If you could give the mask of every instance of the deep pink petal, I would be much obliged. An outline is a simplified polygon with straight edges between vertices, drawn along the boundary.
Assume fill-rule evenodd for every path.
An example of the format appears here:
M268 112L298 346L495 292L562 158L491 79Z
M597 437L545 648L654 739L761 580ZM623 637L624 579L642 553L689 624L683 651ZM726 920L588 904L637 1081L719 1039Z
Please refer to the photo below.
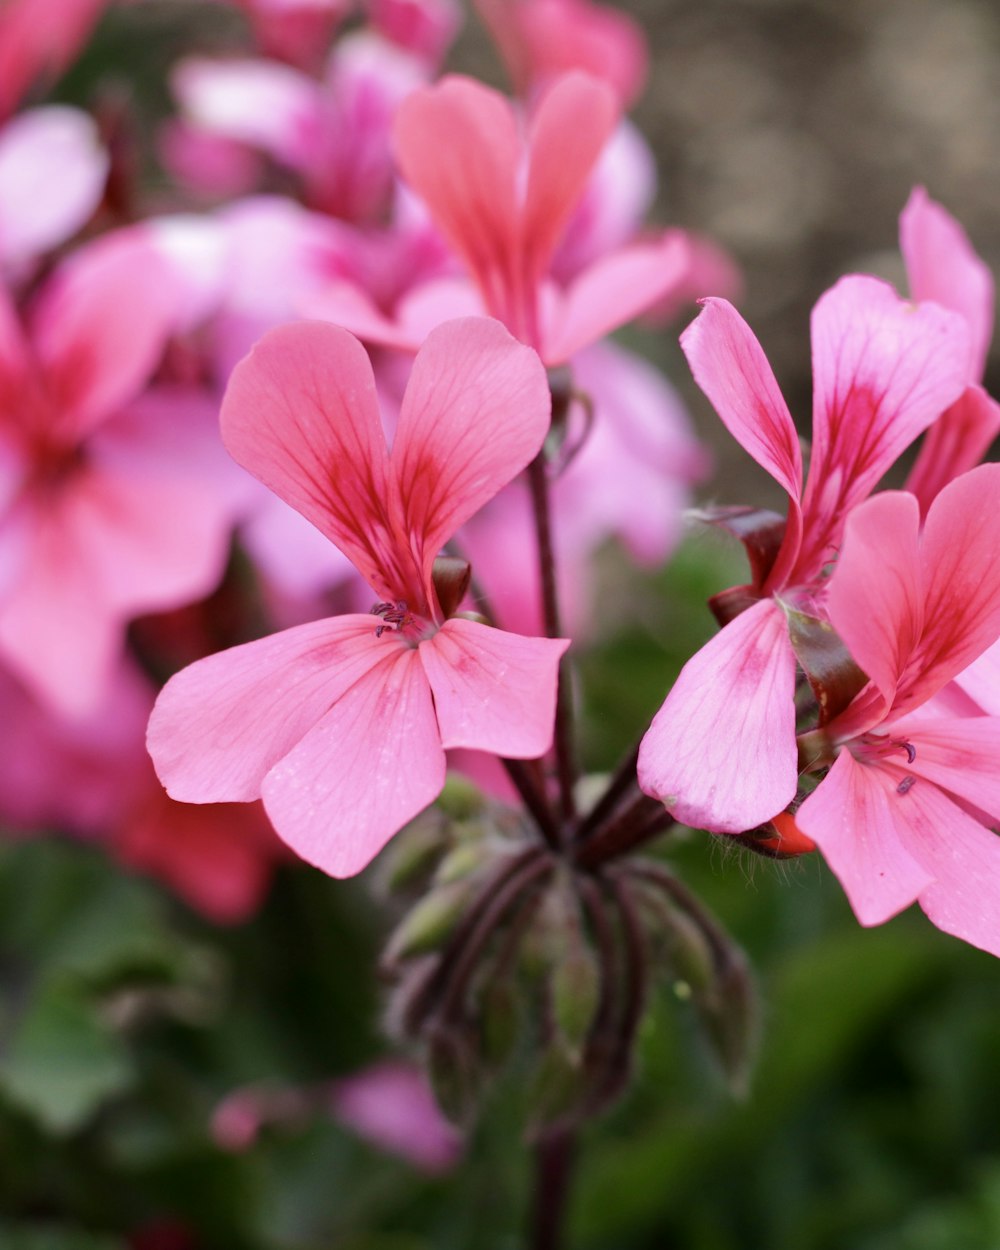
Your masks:
M189 802L249 801L260 796L263 777L313 729L334 703L368 672L386 669L399 647L392 638L376 638L374 617L350 615L303 625L202 659L174 676L162 690L150 720L147 743L159 775L172 797Z
M859 921L864 925L880 924L916 900L933 881L933 874L917 851L912 829L918 808L914 798L920 783L901 795L897 788L904 775L901 770L858 763L848 751L842 751L818 789L806 799L795 816L799 829L815 841L843 887Z
M922 540L921 556L925 594L923 631L892 709L898 716L922 703L975 660L1000 637L1000 527L997 523L997 502L1000 497L1000 465L990 464L976 468L946 486L935 499L928 513Z
M309 322L279 327L266 334L232 373L220 414L224 442L234 458L316 526L348 556L381 597L392 600L415 580L409 570L389 575L386 535L389 525L387 455L371 364L362 346L347 332L331 325Z
M917 187L912 192L900 218L900 245L906 265L912 298L919 301L929 300L959 313L966 319L972 338L972 360L969 381L977 382L982 379L993 328L995 291L992 273L974 250L964 229L941 205L930 199L923 187Z
M748 453L783 487L793 502L801 498L802 464L798 434L762 348L747 324L726 300L711 298L704 301L700 314L681 335L680 342L698 384L712 403L727 428Z
M980 710L991 715L1000 716L1000 643L995 643L990 647L975 661L956 676L955 681L962 691L973 700Z
M156 368L181 307L182 287L171 267L140 228L105 236L74 254L46 285L34 307L31 320L38 357L47 373L50 390L66 430L82 436L138 394Z
M924 622L923 586L920 574L918 505L913 496L902 492L883 492L856 507L847 519L842 550L830 582L827 606L831 622L859 666L877 686L888 707L918 639Z
M796 792L797 774L794 696L795 660L781 609L771 601L760 602L737 617L688 661L643 740L638 761L639 784L646 793L658 798L681 822L718 832L739 832L756 827L787 806Z
M519 239L516 183L522 150L511 105L499 93L461 76L448 76L432 87L414 92L400 105L395 122L395 148L402 175L426 203L437 226L464 260L480 286L491 312L503 309L511 283L511 264Z
M404 398L392 454L392 471L402 499L405 532L410 534L425 575L442 546L460 526L521 471L537 454L549 428L551 399L545 372L535 352L514 340L499 323L486 318L471 318L448 323L431 333L416 359Z
M928 430L915 463L907 479L905 488L917 496L924 514L943 486L981 461L1000 430L1000 405L979 386L970 386Z
M982 810L1000 817L1000 718L993 716L962 717L915 715L891 725L892 738L903 738L913 746L916 758L905 764L906 771L937 785Z
M1000 956L1000 841L996 833L980 824L955 805L934 784L923 784L919 780L904 797L911 800L908 836L914 855L934 879L920 894L919 903L936 927L994 955Z
M108 157L100 145L96 123L80 110L62 106L51 106L30 111L16 118L0 131L0 263L20 264L64 242L88 220L101 199L108 171Z
M623 248L598 260L571 283L545 331L543 354L547 365L563 363L572 355L630 321L683 285L688 277L691 258L684 237L677 231L668 231L658 243L640 243Z
M0 12L0 117L13 110L21 96L36 78L58 73L66 66L85 39L101 11L108 6L109 0L8 0Z
M540 100L531 121L528 140L528 173L522 221L526 265L530 276L536 281L544 274L569 219L580 200L587 181L618 120L619 106L614 91L599 80L575 71L558 78Z
M261 787L266 809L278 833L300 856L334 877L352 876L365 867L398 830L438 796L445 781L445 762L427 678L416 650L396 647L390 640L386 659L350 687L316 726L268 774Z
M552 740L559 659L569 645L569 640L523 637L471 621L452 618L430 639L420 643L419 651L433 695L442 742L446 748L462 747L512 758L536 758L547 752Z
M814 435L809 477L803 507L804 540L797 567L802 580L811 580L835 554L845 514L865 497L906 447L953 403L963 391L968 376L969 344L965 319L932 305L914 306L902 300L886 283L860 275L843 278L817 302L812 318L812 346L814 385Z

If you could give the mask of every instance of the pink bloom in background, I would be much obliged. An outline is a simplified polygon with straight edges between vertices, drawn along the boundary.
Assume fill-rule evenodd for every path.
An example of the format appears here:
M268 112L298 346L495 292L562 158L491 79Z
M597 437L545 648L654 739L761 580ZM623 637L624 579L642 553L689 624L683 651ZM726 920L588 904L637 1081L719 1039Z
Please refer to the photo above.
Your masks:
M966 390L928 432L905 487L917 496L925 513L941 486L980 462L1000 429L1000 405L981 388L993 328L995 293L993 277L985 263L975 253L962 227L943 207L930 199L922 188L914 189L900 219L900 239L913 299L933 301L965 317L973 343Z
M842 883L861 923L877 925L916 899L937 927L1000 956L1000 843L994 830L1000 815L1000 718L989 716L958 717L928 709L929 700L1000 636L1000 528L997 524L1000 465L978 467L943 488L928 509L922 532L917 499L903 492L886 492L859 506L848 518L841 557L831 580L828 601L830 620L871 682L824 731L837 755L827 776L797 811L796 824L817 844Z
M399 103L428 77L421 61L372 34L356 34L339 41L328 59L322 82L286 65L266 60L220 61L192 59L179 63L172 76L173 89L181 105L186 134L250 146L299 176L304 201L310 207L351 222L381 221L387 216L394 188L394 171L390 145L391 123ZM172 140L176 157L178 136L175 130ZM180 148L182 160L190 155Z
M0 126L0 272L19 272L40 255L64 242L86 223L101 202L109 167L108 156L101 146L96 125L84 112L63 106L50 106L29 111Z
M812 457L804 494L798 434L761 347L744 321L726 301L710 300L680 340L696 378L731 433L789 494L790 510L778 549L756 553L753 583L724 595L731 621L686 664L643 741L639 759L639 784L684 822L718 832L740 832L762 824L789 804L797 787L794 690L796 662L783 606L823 616L828 566L836 560L847 516L867 497L894 461L964 391L969 369L969 336L964 318L931 304L915 306L902 301L888 285L868 277L845 277L818 301L812 319L814 402Z
M0 292L0 397L4 524L0 533L0 654L41 699L64 715L82 715L96 706L123 647L125 624L140 613L177 606L208 594L222 574L239 500L238 485L218 445L209 397L178 387L146 390L179 312L178 288L172 273L140 230L120 237L108 236L76 255L52 276L34 300L24 323Z
M643 29L619 9L585 0L475 0L475 4L495 41L518 93L528 96L563 73L577 68L605 81L614 88L627 108L642 90L648 71L648 54Z
M403 176L424 201L436 225L465 264L485 311L501 320L515 336L535 347L548 365L559 364L664 297L685 279L689 257L682 233L668 231L657 241L631 244L604 255L561 289L549 277L552 260L600 155L618 122L619 106L612 89L585 74L573 73L560 77L538 101L523 138L517 115L505 97L469 79L453 76L411 94L398 109L395 128L397 157ZM472 311L476 305L452 285L424 293L422 308L410 310L417 342L420 324L435 324L456 298ZM335 304L327 315L338 316Z
M111 0L7 0L0 10L0 119L12 112L34 82L43 77L55 77L67 67L88 36L98 17Z
M236 1153L253 1148L265 1126L294 1124L306 1120L317 1106L324 1106L335 1120L386 1153L396 1155L430 1176L449 1172L459 1160L463 1143L456 1129L444 1119L435 1102L426 1077L417 1067L398 1061L384 1060L332 1082L320 1092L304 1088L250 1086L233 1091L216 1108L211 1121L211 1135L220 1149Z
M189 802L246 801L261 796L277 831L299 855L337 877L359 872L397 830L435 798L445 782L445 748L464 747L518 758L538 757L550 747L558 660L568 643L505 633L443 611L431 576L436 556L454 532L536 456L548 429L550 399L544 371L535 354L517 343L496 323L478 319L443 326L430 337L415 361L390 456L380 421L371 366L361 345L342 329L308 323L272 330L234 373L221 413L224 439L235 458L302 513L348 555L380 600L372 614L354 614L304 625L197 662L167 683L151 718L148 740L157 770L172 796Z

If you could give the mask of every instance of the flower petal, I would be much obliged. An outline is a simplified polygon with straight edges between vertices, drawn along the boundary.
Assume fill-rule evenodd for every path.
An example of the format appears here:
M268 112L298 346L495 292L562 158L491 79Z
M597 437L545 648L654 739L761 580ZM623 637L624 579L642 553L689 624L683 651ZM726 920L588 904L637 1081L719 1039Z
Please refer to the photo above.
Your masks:
M889 706L923 626L923 589L919 573L919 512L916 499L903 492L882 492L855 508L846 521L842 551L829 585L828 610L831 622L856 662L877 686Z
M688 661L641 744L638 765L639 787L660 800L680 821L716 832L740 832L756 827L787 806L795 794L797 779L794 694L795 662L783 613L771 600L759 602L733 620Z
M345 553L381 597L392 600L414 581L412 570L392 570L393 544L389 538L388 457L380 418L372 368L364 349L348 332L330 325L309 322L279 327L266 334L234 370L223 401L220 418L224 442L235 459L319 529Z
M815 841L846 892L858 920L864 925L880 924L916 900L933 881L933 875L913 845L914 824L919 809L913 798L920 784L901 794L897 788L904 775L902 770L858 763L848 751L842 751L818 789L806 799L795 816L799 829Z
M260 796L264 776L300 742L340 697L368 672L387 666L398 649L392 639L376 638L373 617L358 614L310 623L202 659L175 675L162 690L150 720L147 743L159 775L172 797L189 802L249 801Z
M965 319L931 304L916 307L902 300L889 285L865 276L848 276L820 298L812 314L812 346L814 385L814 436L809 478L803 503L803 547L797 562L797 580L811 580L836 551L843 521L850 509L866 497L903 450L960 396L968 379L969 343Z
M404 532L410 535L426 578L442 545L467 520L528 465L540 449L549 427L551 399L545 372L534 350L517 343L499 323L486 318L469 318L445 324L431 333L417 356L404 397L390 463L402 502Z
M892 724L892 736L903 738L912 745L916 753L914 760L906 765L906 771L939 786L985 812L1000 817L1000 718L993 716L958 717L917 715Z
M993 328L995 294L992 273L974 250L964 229L941 205L930 199L923 187L917 187L912 192L900 218L900 246L905 260L912 298L919 301L931 301L961 314L966 320L972 339L972 360L969 380L978 381L982 379Z
M716 298L706 299L698 316L681 335L680 342L696 380L726 426L745 450L781 485L793 501L800 499L802 486L802 463L798 434L764 352L750 328L728 301Z
M1000 405L979 386L970 386L928 430L915 463L906 481L905 489L917 496L924 514L941 489L950 481L980 463L1000 429Z
M341 696L322 720L268 773L261 788L266 810L277 832L301 857L333 876L346 878L362 870L400 828L437 797L445 781L445 761L426 675L416 650L392 647L385 662L366 674Z
M570 217L581 198L588 179L617 122L620 109L614 90L599 80L579 71L560 76L541 98L531 120L528 141L528 173L522 220L526 267L531 278L537 282L545 272Z
M446 748L463 747L511 758L537 758L548 750L552 742L559 659L569 645L569 640L524 637L470 621L452 618L430 639L420 643L419 651L433 695L442 742Z
M685 285L689 276L691 258L685 237L678 231L667 231L658 243L641 243L619 249L599 259L574 280L547 321L542 352L548 366L562 363L578 351L594 343Z
M513 112L507 100L498 93L462 76L446 76L434 86L413 92L398 109L394 132L396 155L403 176L426 203L437 226L466 263L479 284L492 312L504 308L511 278L510 267L519 236L516 190L521 148Z

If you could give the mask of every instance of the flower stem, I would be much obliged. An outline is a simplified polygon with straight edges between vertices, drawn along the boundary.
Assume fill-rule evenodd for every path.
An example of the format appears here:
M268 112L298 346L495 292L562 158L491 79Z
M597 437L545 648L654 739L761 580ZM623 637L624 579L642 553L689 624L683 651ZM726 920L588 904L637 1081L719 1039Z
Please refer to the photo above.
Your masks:
M529 467L528 474L537 538L545 634L551 638L562 637L562 632L558 602L552 534L546 452L542 450ZM568 669L565 658L560 662L554 732L554 744L562 818L567 824L575 819L576 812L574 790L577 773L573 743L571 695Z
M535 1185L530 1246L530 1250L561 1250L565 1243L563 1235L575 1154L575 1134L568 1128L555 1128L540 1138L535 1147Z

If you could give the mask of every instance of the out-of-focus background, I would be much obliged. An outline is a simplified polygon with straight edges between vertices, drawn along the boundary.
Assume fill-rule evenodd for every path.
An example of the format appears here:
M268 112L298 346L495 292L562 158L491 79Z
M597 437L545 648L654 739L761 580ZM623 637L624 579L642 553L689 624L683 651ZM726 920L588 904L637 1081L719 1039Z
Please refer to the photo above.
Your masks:
M68 843L32 841L0 852L0 1248L13 1250L517 1250L529 1185L517 1069L493 1090L457 1161L431 1176L364 1141L335 1113L331 1084L386 1052L379 1032L383 993L372 972L390 919L371 902L368 880L335 884L306 867L286 865L259 916L227 930L207 924L151 884L118 874L98 853ZM644 1032L637 1080L620 1107L584 1134L568 1244L583 1250L998 1250L1000 1235L1000 964L934 930L915 909L875 931L860 930L833 879L814 857L782 865L744 857L704 834L678 834L664 852L751 953L764 1003L759 1056L748 1094L735 1099L701 1049L688 1006L665 979ZM746 277L740 307L762 341L791 406L806 428L810 401L808 310L842 272L875 271L902 283L896 238L898 212L919 182L958 217L993 270L1000 268L1000 9L984 0L638 0L627 6L642 24L652 47L651 79L633 114L660 163L659 220L700 230L730 250ZM662 575L624 581L614 558L605 571L614 604L582 666L590 765L607 767L647 721L681 663L713 630L704 599L741 576L739 555L695 536ZM152 0L111 10L54 97L85 105L125 84L143 106L140 134L166 109L165 70L184 52L222 50L241 35L239 15L204 2ZM716 417L687 379L674 328L630 330L627 341L659 360L684 395L719 464L702 494L720 502L776 502L765 479L722 438ZM303 1104L288 1099L256 1136L231 1108L229 1143L211 1119L234 1088L313 1091ZM502 70L471 14L448 65L502 84ZM986 387L1000 393L995 354Z

